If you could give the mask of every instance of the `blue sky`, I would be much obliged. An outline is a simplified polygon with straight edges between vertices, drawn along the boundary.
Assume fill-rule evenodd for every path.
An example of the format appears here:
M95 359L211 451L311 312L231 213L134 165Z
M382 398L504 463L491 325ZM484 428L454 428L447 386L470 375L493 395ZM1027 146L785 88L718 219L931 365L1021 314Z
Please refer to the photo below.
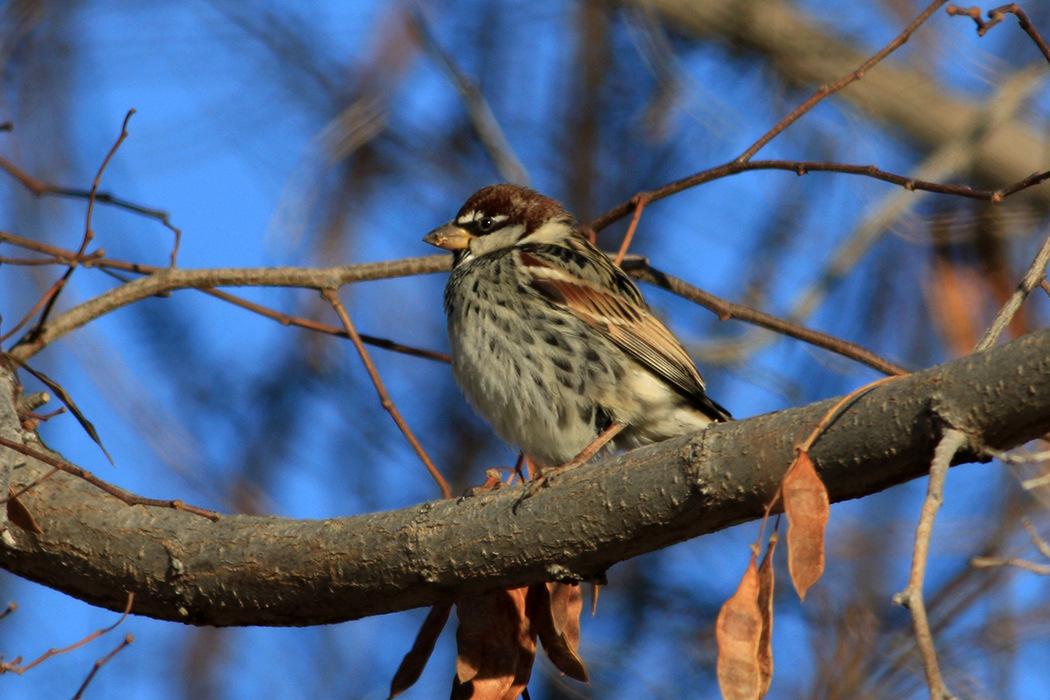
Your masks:
M129 134L105 172L101 190L168 213L183 233L178 265L188 268L344 264L431 254L421 236L452 216L471 191L500 178L470 132L462 101L432 59L398 38L401 15L387 2L253 4L100 2L53 10L34 29L39 41L6 58L0 121L12 120L16 131L0 135L0 154L42 179L86 189L132 107ZM144 496L175 498L228 512L247 501L263 513L317 519L407 506L439 495L379 405L351 345L287 328L188 290L115 312L46 351L34 362L66 387L95 425L118 467L113 469L68 415L55 418L40 431L49 445L96 474ZM813 90L785 84L767 63L748 51L667 31L651 34L637 16L619 10L608 23L609 61L587 192L592 216L634 194L733 158ZM97 675L85 697L385 697L389 682L426 611L419 610L322 628L222 630L210 633L133 616L106 637L22 675L0 678L5 699L71 697L93 663L129 632L136 640ZM839 175L758 172L714 182L647 207L633 251L649 256L655 266L716 294L782 315L825 270L830 253L895 190L885 183ZM581 655L592 668L591 696L627 698L671 695L686 687L713 693L711 628L717 607L736 587L756 526L746 525L620 565L610 572L597 617L584 620ZM580 154L571 127L584 96L576 66L578 3L431 3L421 9L438 40L482 90L534 186L573 205L588 206L573 185ZM887 628L907 629L907 616L888 601L903 585L924 480L832 509L828 575L804 607L782 586L774 642L778 668L771 697L805 695L817 678L823 633L850 614L856 580L877 565L875 610ZM964 233L970 209L917 194L914 210L891 227L805 322L916 369L950 358L927 293L932 251L928 224L943 215ZM751 352L739 348L754 330L649 287L645 295L697 358L713 396L742 418L847 392L879 376L871 370L792 340L776 339ZM375 361L402 413L440 465L456 465L459 489L482 481L485 466L512 464L514 457L464 405L445 366L373 349ZM1040 58L1010 20L979 41L970 22L941 14L894 60L937 77L952 94L980 101L1015 69ZM820 106L762 152L762 157L841 160L908 174L926 154L835 98ZM995 463L955 468L934 541L930 586L956 575L1017 494L1017 478ZM443 275L358 285L341 292L360 331L427 348L447 350L440 298ZM0 653L30 658L112 623L116 616L0 571L0 594L20 607L0 624ZM83 231L85 203L76 199L35 198L5 182L0 229L76 249ZM973 683L981 696L1035 698L1046 684L1047 635L1032 632L997 681L961 642L952 680ZM873 52L919 11L876 2L832 3L812 1L797 6L862 51ZM97 206L92 229L110 257L163 266L171 247L171 233L152 219ZM338 115L363 94L374 94L384 116L383 133L362 152L334 161L323 137ZM1012 582L961 615L949 634L964 635L1007 612L1041 611L1047 582L1019 573ZM0 269L5 329L32 305L58 271L6 267ZM1039 217L1016 215L1000 226L1008 260L1018 277L1041 240ZM644 48L654 35L667 43L676 87L655 131L645 121L662 84ZM252 289L238 293L274 308L334 321L311 291ZM410 699L444 695L455 665L451 626ZM62 297L61 309L114 287L112 278L79 269ZM1022 117L1045 134L1048 100L1045 78ZM534 675L533 697L559 697L550 665L543 659ZM208 638L218 650L214 667L194 660L187 650ZM1045 325L1050 303L1032 299L1030 322ZM604 235L608 248L620 240L622 225ZM922 697L921 682L903 694Z

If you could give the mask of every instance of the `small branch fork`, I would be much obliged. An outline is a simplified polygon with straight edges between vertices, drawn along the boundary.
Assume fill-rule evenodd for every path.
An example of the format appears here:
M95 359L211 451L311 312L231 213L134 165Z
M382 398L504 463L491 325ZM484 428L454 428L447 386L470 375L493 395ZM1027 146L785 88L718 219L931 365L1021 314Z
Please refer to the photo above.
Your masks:
M47 260L19 260L0 256L0 264L74 264L98 269L118 277L125 285L119 289L127 290L128 279L114 274L113 270L152 276L155 281L134 295L105 294L71 309L52 320L47 330L61 329L59 333L41 343L39 338L24 337L12 348L19 359L27 359L58 337L117 308L151 296L157 296L179 289L195 289L283 324L348 338L345 331L330 325L280 312L215 288L221 284L236 286L282 286L321 289L335 275L342 281L366 281L429 273L447 270L450 263L441 256L410 258L377 264L352 265L326 270L302 270L292 274L299 279L289 279L289 268L210 270L181 270L172 274L172 269L127 262L104 257L105 251L99 250L78 258L75 252L5 232L0 231L0 241L49 256ZM396 352L447 363L449 359L447 354L416 348L373 336L361 334L363 342ZM8 339L30 320L52 292L52 288L16 327L0 337L0 341ZM13 348L26 348L28 343L39 344L30 352ZM162 274L167 274L168 284L157 284ZM102 297L107 297L107 303L98 303Z
M89 194L86 215L84 235L79 249L74 257L74 261L69 266L61 278L55 282L51 289L45 296L47 300L36 324L29 333L30 337L36 335L47 320L59 295L78 265L78 261L84 257L88 245L94 237L91 225L96 197L102 176L111 159L128 135L127 128L128 121L135 112L133 108L125 116L119 136L105 157L95 177Z
M1050 576L1050 564L1039 564L1025 560L1014 558L973 557L970 561L972 567L979 568L1011 566L1044 576ZM1038 535L1029 520L1025 519L1023 522L1032 543L1044 558L1050 561L1050 544Z
M975 351L985 350L995 344L1031 292L1045 284L1047 280L1047 267L1050 263L1050 234L1048 234L1032 263L1014 292L1000 310L988 330L976 346Z
M959 429L948 428L944 432L935 450L931 464L928 491L923 504L916 532L909 582L905 590L894 596L894 602L907 608L911 614L917 647L921 656L930 693L930 700L949 700L955 698L948 691L940 671L932 634L923 597L923 587L934 521L943 501L944 484L947 472L955 455L968 441L967 435Z
M58 471L62 471L82 479L129 505L139 505L182 510L217 522L221 517L218 513L186 504L180 500L163 500L141 497L101 480L89 472L22 444L0 436L0 445L8 448L52 466L52 470L39 479L26 486L16 493L0 500L0 504L6 503L9 499L16 498L49 478Z
M1032 24L1027 15L1015 2L988 11L987 15L989 19L985 21L981 19L980 9L976 7L961 8L952 4L945 9L950 16L968 16L976 22L978 35L983 37L990 29L1004 20L1006 14L1014 14L1017 18L1021 29L1027 33L1032 40L1038 47L1048 62L1050 62L1050 48Z
M934 0L900 35L851 73L830 85L820 87L813 95L785 117L736 158L728 162L667 184L651 191L638 193L631 199L598 216L586 226L594 231L599 231L637 210L635 205L641 198L650 203L704 183L742 172L756 170L783 170L796 172L800 176L812 172L835 172L870 177L901 186L908 190L920 190L999 203L1006 197L1041 183L1050 177L1050 171L1037 173L998 190L976 190L967 186L950 185L916 179L890 173L873 166L818 162L774 160L753 161L752 157L768 143L825 99L864 77L868 71L906 43L910 38L947 0ZM978 9L962 10L949 5L948 14L962 14L973 17L985 31L1002 20L1003 13L1016 14L1022 26L1050 62L1050 51L1023 11L1015 5L1008 5L988 12L993 21L982 23Z
M778 135L827 97L836 93L852 83L863 78L868 71L908 41L913 33L933 15L947 0L934 0L900 35L855 70L829 86L822 86L808 99L783 119L734 160L741 163L749 161L756 153Z
M151 275L149 285L144 282L131 294L128 284L71 309L52 320L46 339L37 338L29 346L24 338L10 350L21 361L27 360L56 339L113 310L145 298L180 289L193 288L285 324L347 337L346 331L325 324L275 311L215 288L220 285L257 286L298 286L306 288L321 288L335 276L342 282L365 281L448 270L450 262L446 256L397 260L379 265L357 265L327 270L292 270L285 268L225 270L172 270L89 256L88 266ZM905 370L854 344L808 329L801 325L775 317L752 308L727 301L653 268L641 258L628 258L623 261L624 270L637 278L659 286L712 310L722 319L735 318L811 343L868 365L887 374L905 374ZM394 351L448 363L448 355L361 334L363 342ZM72 252L0 231L0 242L7 242L54 257L63 262Z
M887 375L906 375L908 371L860 346L782 319L746 306L733 303L706 292L682 280L652 267L647 260L635 257L624 261L624 270L631 276L668 290L714 312L723 320L734 318L750 323L828 350L862 363Z
M329 302L340 318L364 365L374 385L384 409L388 412L432 477L438 485L444 498L447 499L452 497L451 487L431 460L403 418L390 396L363 342L340 299L335 289L323 289L322 297Z
M699 172L650 191L638 193L631 199L598 216L585 226L589 229L598 232L635 211L637 199L644 197L649 204L696 186L743 172L767 170L778 170L792 172L801 177L812 172L831 172L862 176L898 185L909 191L923 191L997 203L1009 196L1042 183L1050 178L1050 171L1041 171L997 190L979 190L966 185L953 185L918 179L889 172L872 165L847 164L821 161L772 160L750 161L735 160Z
M130 613L134 600L134 593L130 591L127 595L127 604L123 613L117 621L108 627L97 630L72 645L59 649L50 649L32 662L20 666L21 655L9 663L0 659L0 674L11 672L20 675L42 663L51 657L67 653L81 647L97 638L110 632L122 623ZM123 645L99 662L96 662L95 668L78 692L78 696L90 681L97 669L107 661L118 651L132 641L129 634Z

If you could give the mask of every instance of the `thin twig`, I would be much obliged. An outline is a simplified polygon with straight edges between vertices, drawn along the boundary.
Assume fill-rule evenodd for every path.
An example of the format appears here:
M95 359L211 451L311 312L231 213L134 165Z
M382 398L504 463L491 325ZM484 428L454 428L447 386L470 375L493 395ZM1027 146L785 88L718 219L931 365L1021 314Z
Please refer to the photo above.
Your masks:
M319 289L347 283L445 271L451 268L451 256L437 255L427 257L317 269L285 267L186 270L177 268L164 268L143 278L129 282L93 298L55 317L34 336L24 335L7 353L21 361L29 359L49 344L100 316L145 298L180 289L237 286L297 287ZM95 263L101 267L109 261L103 260ZM0 240L11 237L0 232Z
M1034 527L1029 520L1025 517L1023 524L1030 537L1030 540L1037 549L1045 558L1050 559L1050 544L1036 533Z
M920 16L915 20L895 39L849 74L829 86L822 86L808 99L771 129L737 158L736 162L746 162L763 147L825 98L841 90L850 84L863 78L866 72L908 41L910 37L946 0L934 0Z
M335 289L322 289L322 296L331 304L343 323L349 336L362 360L379 396L382 406L390 415L439 487L444 498L451 498L452 494L450 486L429 457L403 418L390 396L372 360L346 310L341 302Z
M798 339L857 361L888 375L908 375L907 370L884 359L860 346L773 316L749 307L729 302L652 267L647 260L636 258L624 261L624 270L633 277L657 285L713 311L723 320L734 318Z
M310 319L286 314L255 303L229 293L211 288L204 288L199 290L209 295L276 321L283 325L300 327L305 329L345 338L350 337L346 330ZM404 345L393 341L364 334L358 334L364 343L390 351L449 364L451 360L448 354Z
M125 116L120 134L101 164L93 181L89 195L86 213L85 229L80 248L77 252L75 258L61 278L57 280L36 324L28 335L32 336L38 333L41 328L46 322L61 292L79 263L79 259L84 256L88 245L94 236L91 226L94 207L101 178L112 157L128 135L127 126L129 120L136 110L132 109Z
M1025 12L1015 2L988 11L989 21L981 20L980 9L975 7L965 8L960 8L954 5L949 5L945 11L952 16L968 16L976 22L978 35L983 37L991 28L1002 22L1006 13L1013 14L1017 17L1020 26L1029 36L1037 46L1046 60L1050 63L1050 48L1031 22Z
M1050 262L1050 233L1041 247L1017 288L998 313L992 324L975 348L975 352L987 349L997 342L1002 333L1020 308L1027 296L1046 279L1047 267Z
M632 213L635 208L635 198L643 196L651 203L690 188L742 172L766 170L779 170L791 172L801 176L814 172L833 172L868 177L900 186L910 191L925 191L996 203L1000 202L1006 197L1039 184L1050 178L1050 171L1039 172L997 190L978 190L966 185L953 185L928 181L889 172L872 165L847 164L821 161L764 160L742 162L730 161L672 182L650 191L642 192L593 219L586 226L595 231L599 231Z
M9 663L0 661L0 673L11 672L21 675L51 657L72 651L111 631L121 624L130 613L134 600L134 592L127 592L127 602L124 612L117 621L108 627L97 630L72 645L59 649L50 649L34 661L22 666L18 666L21 656Z
M1029 464L1050 461L1050 450L1039 452L1014 454L986 447L985 450L987 454L1003 462L1013 464Z
M64 187L42 182L30 176L11 162L0 156L0 168L6 171L17 180L35 196L55 196L82 199L88 199L91 195L91 190ZM123 209L136 214L157 220L177 236L181 236L180 230L171 224L169 214L161 210L150 208L127 201L108 193L98 192L95 196L95 202Z
M60 467L51 467L53 468L42 476L26 485L18 490L12 490L9 495L0 499L0 506L12 501L17 500L20 496L24 494L50 478L60 471Z
M17 610L18 605L14 602L10 602L6 608L0 613L0 621L12 613Z
M643 210L648 201L643 195L639 195L636 199L636 208L627 232L619 249L614 262L617 266L621 265L635 233Z
M978 568L1012 566L1041 575L1050 575L1050 564L1039 564L1025 560L1014 558L975 557L970 560L970 565ZM1025 518L1022 522L1029 535L1031 542L1045 558L1050 559L1050 544L1038 535L1029 520Z
M120 644L104 657L95 662L91 670L78 690L71 700L80 700L86 688L100 669L107 663L118 653L128 646L134 641L134 637L129 632Z
M345 330L309 319L283 313L223 291L208 287L196 287L198 291L259 314L285 325L290 325L342 337L348 337ZM168 269L104 258L104 251L98 250L86 256L79 262L86 267L93 267L112 274L124 283L131 281L111 271L120 270L141 274L151 274ZM16 261L0 258L0 262L12 264L37 264L41 262L60 264L69 264L75 257L73 252L10 234L0 232L0 242L7 242L54 256L49 261ZM384 339L362 334L362 340L366 343L391 351L446 363L451 361L447 354L405 345ZM1 342L14 334L24 321L0 338ZM34 312L29 312L27 319L31 317Z
M0 436L0 444L84 480L128 505L139 505L181 510L216 521L221 520L221 515L215 512L186 504L180 500L163 500L141 497L104 481L85 470L24 445ZM41 479L29 486L34 486L45 479ZM18 493L23 493L28 489L24 489Z
M57 284L53 284L21 320L12 329L0 336L0 342L6 341L32 320L35 315L57 292L59 288Z
M1016 558L972 557L969 563L973 568L992 568L1010 566L1031 572L1036 574L1045 576L1050 575L1050 565L1046 564L1039 564L1025 560Z
M913 623L916 644L922 658L931 700L944 700L954 697L948 691L940 671L923 595L923 589L930 544L935 518L943 500L943 491L947 472L955 455L968 441L966 433L954 428L948 428L944 432L936 448L931 462L928 491L922 507L919 522L917 526L909 581L906 589L894 596L894 602L905 607L910 611Z

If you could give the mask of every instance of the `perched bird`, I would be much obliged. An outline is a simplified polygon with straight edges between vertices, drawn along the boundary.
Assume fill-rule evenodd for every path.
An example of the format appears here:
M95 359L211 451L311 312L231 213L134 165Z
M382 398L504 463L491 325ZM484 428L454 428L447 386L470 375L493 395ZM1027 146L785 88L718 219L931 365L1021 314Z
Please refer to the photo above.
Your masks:
M560 202L516 184L499 184L480 189L466 201L454 220L429 232L423 241L455 253L453 267L444 295L454 377L472 405L504 439L547 468L586 461L609 439L614 447L626 449L702 429L711 422L731 420L729 413L706 395L704 381L679 341L652 313L634 282L587 239Z

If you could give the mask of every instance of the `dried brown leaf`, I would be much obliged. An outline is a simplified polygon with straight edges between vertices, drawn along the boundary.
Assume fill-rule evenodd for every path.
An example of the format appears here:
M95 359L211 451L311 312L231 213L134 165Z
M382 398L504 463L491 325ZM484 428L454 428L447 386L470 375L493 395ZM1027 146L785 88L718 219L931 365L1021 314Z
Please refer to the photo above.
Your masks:
M29 509L17 498L15 489L12 486L9 490L9 495L6 503L7 509L7 517L9 521L24 531L31 532L37 534L43 534L43 530L39 526Z
M955 264L943 255L937 255L930 270L931 275L926 290L932 317L956 357L970 353L980 338L980 333L975 316L983 307L986 291L976 270L967 266Z
M102 443L94 426L79 409L68 392L54 380L43 373L32 368L22 361L15 360L19 365L51 389L66 406L92 440L97 444L111 464L115 466L114 461Z
M758 667L760 678L759 698L764 697L768 691L771 683L774 668L771 643L773 620L773 603L775 579L773 564L773 556L778 540L778 535L775 531L770 537L766 553L758 570L759 587L758 596L758 604L762 620L762 628L757 655Z
M763 620L759 605L759 576L756 564L756 555L752 554L749 564L734 595L723 605L716 622L716 639L718 646L717 676L724 700L759 700L762 678L758 656L763 627Z
M830 514L828 491L816 471L812 461L804 450L799 450L797 457L784 479L783 488L784 509L789 522L787 537L789 560L789 571L796 590L803 601L809 588L821 577L825 566L824 533Z
M583 599L579 584L547 583L530 585L528 607L534 627L548 657L557 668L570 677L583 682L589 681L586 669L577 652L580 636L580 616L583 604Z
M452 608L451 604L440 604L431 608L419 631L412 647L401 663L391 683L390 693L388 700L392 699L409 688L418 680L432 653L438 637L445 627Z
M529 680L536 649L536 638L526 612L527 587L508 590L499 590L458 602L456 607L459 620L457 635L458 654L456 675L451 696L453 700L514 700L523 692Z

